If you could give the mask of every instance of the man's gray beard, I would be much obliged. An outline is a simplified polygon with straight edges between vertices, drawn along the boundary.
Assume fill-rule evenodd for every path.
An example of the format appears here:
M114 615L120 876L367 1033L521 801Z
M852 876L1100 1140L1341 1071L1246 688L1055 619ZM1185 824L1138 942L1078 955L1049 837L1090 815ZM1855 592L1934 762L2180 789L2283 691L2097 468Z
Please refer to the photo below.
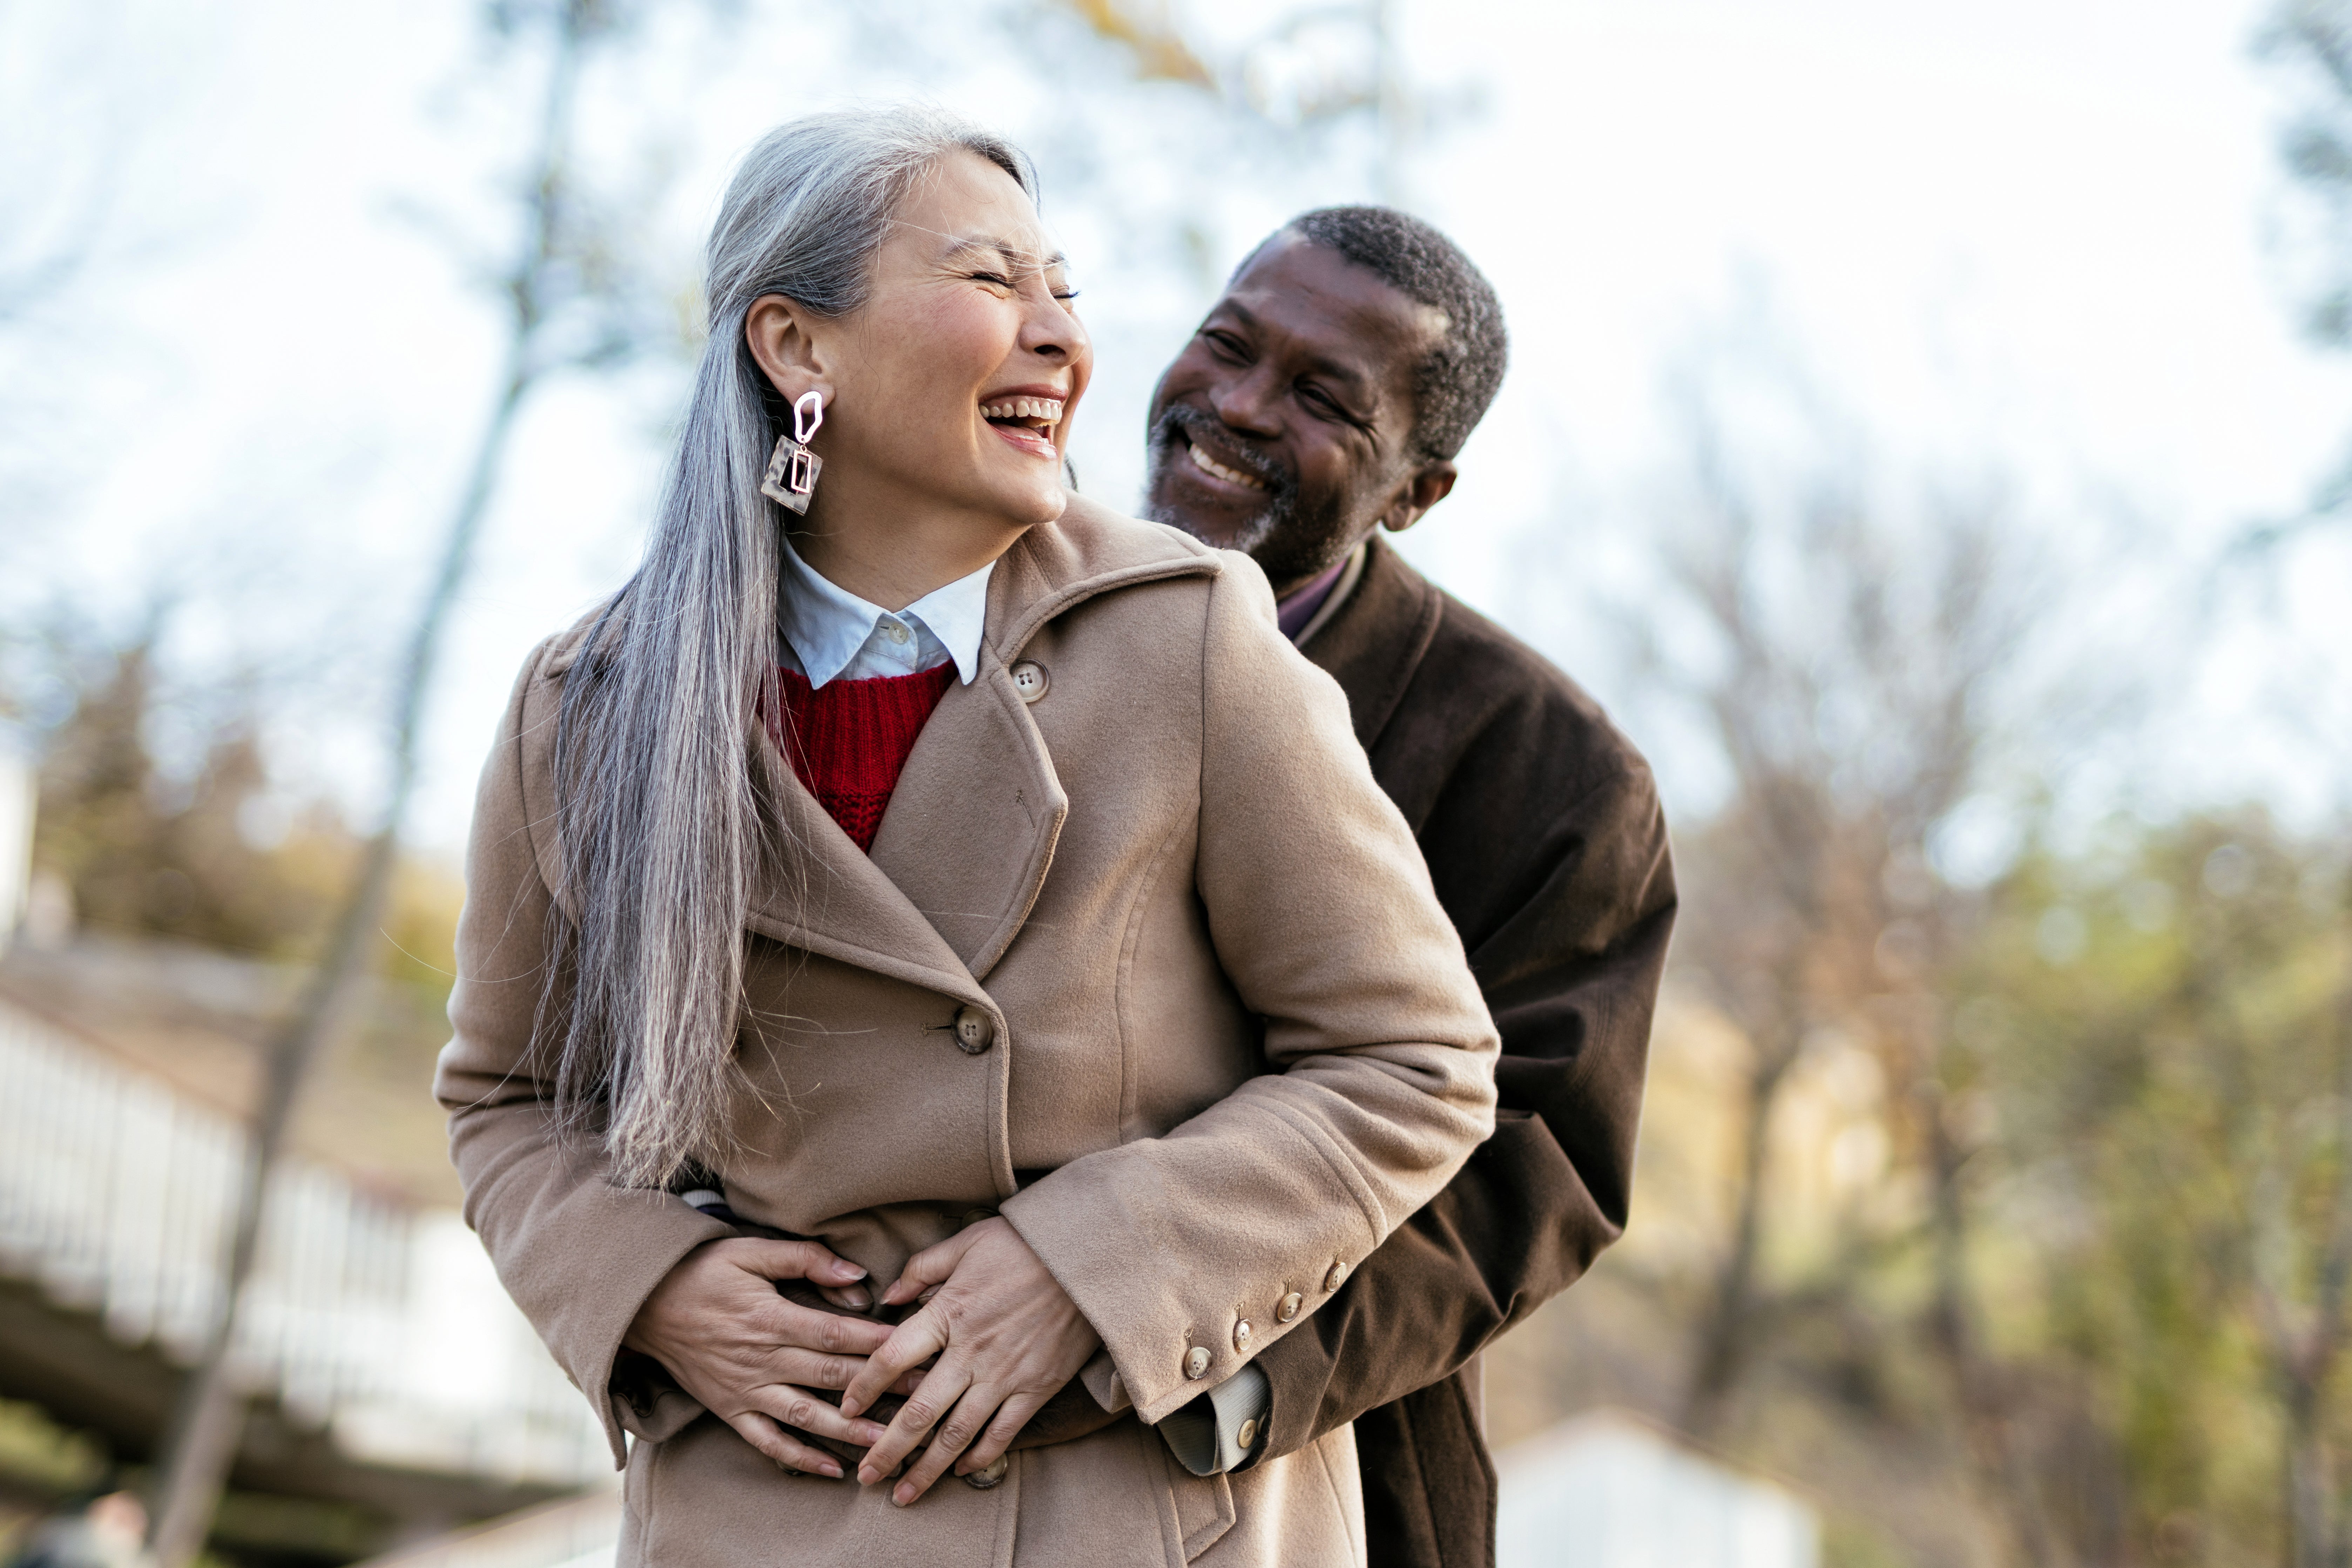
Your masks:
M1149 480L1143 515L1147 520L1175 527L1213 546L1252 553L1273 534L1287 518L1289 508L1280 499L1271 498L1260 512L1242 523L1230 538L1213 540L1202 537L1180 509L1171 505L1164 506L1150 499L1158 488L1159 464L1155 464Z
M1171 437L1183 431L1189 443L1191 438L1180 406L1162 415L1150 432L1151 464L1148 475L1143 516L1148 520L1178 528L1197 538L1201 537L1177 508L1160 505L1154 500L1166 465L1191 459ZM1232 538L1201 542L1250 554L1290 520L1296 509L1296 488L1270 483L1265 507L1258 513L1240 525Z

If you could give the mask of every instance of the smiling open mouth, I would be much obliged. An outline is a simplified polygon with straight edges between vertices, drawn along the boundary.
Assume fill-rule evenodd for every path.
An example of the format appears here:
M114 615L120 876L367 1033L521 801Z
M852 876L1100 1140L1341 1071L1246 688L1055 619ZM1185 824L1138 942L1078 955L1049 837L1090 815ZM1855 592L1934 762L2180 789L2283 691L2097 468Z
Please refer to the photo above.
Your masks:
M1237 469L1223 465L1211 457L1196 443L1188 443L1191 460L1200 469L1217 479L1252 489L1264 490L1267 488L1265 481Z
M1041 434L1047 434L1061 422L1065 406L1064 400L1034 397L1012 397L997 403L982 405L980 412L988 423L1003 427L1026 429Z

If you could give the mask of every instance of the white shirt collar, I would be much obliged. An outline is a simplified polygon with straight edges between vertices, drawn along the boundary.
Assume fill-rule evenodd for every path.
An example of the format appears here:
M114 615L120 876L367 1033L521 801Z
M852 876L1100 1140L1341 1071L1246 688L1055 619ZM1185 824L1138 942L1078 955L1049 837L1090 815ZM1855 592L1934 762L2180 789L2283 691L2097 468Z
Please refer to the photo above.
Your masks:
M985 619L987 590L994 563L936 590L893 614L845 590L809 566L785 540L779 600L780 631L814 689L840 678L858 679L912 673L951 658L963 684L974 679Z

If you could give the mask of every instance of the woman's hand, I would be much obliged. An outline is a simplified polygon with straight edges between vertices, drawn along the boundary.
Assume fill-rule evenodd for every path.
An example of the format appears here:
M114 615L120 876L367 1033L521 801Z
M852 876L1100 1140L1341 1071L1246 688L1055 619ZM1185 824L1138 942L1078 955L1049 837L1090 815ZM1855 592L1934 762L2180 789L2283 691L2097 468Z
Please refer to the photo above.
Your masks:
M912 1503L953 1464L958 1474L970 1474L1000 1457L1033 1414L1069 1381L1100 1346L1097 1335L1024 1240L1002 1217L991 1217L917 1255L882 1297L885 1305L925 1301L866 1361L844 1391L842 1412L860 1412L930 1356L939 1357L859 1467L859 1482L872 1485L891 1475L929 1433L929 1447L892 1491L895 1504Z
M882 1426L854 1418L807 1391L842 1388L866 1368L866 1357L893 1336L887 1325L794 1304L778 1293L773 1280L805 1279L845 1305L862 1299L865 1270L813 1242L734 1238L708 1242L688 1254L647 1297L623 1342L626 1347L658 1360L682 1388L763 1454L787 1468L840 1479L844 1468L830 1454L798 1440L786 1426L866 1447L885 1435Z

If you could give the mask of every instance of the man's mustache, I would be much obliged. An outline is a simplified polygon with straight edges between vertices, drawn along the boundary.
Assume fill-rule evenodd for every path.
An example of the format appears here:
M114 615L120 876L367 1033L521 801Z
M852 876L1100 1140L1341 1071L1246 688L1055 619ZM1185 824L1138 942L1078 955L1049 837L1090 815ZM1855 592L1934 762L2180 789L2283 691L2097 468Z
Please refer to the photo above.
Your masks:
M1182 403L1170 405L1155 423L1150 435L1157 462L1170 460L1174 437L1181 434L1188 443L1199 444L1222 465L1246 472L1266 485L1270 500L1277 504L1288 500L1296 490L1296 480L1285 466L1234 437L1219 420Z

